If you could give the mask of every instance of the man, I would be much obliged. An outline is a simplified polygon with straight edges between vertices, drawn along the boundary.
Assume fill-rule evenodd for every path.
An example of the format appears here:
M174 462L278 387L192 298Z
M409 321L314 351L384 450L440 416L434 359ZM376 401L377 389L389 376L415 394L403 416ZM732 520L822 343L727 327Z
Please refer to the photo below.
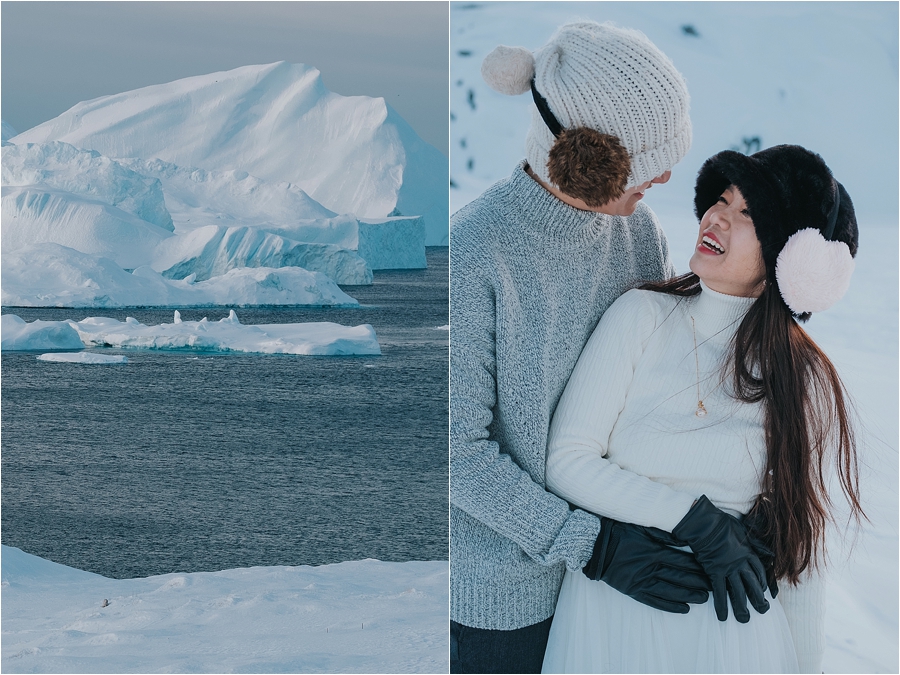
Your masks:
M564 569L580 570L649 605L685 613L690 602L706 602L709 584L691 554L673 549L645 529L604 519L577 510L544 489L545 448L551 416L581 350L603 312L619 295L639 281L662 279L672 275L666 240L652 211L640 202L646 190L669 179L670 171L691 146L687 85L672 63L641 33L589 21L560 26L547 45L534 54L522 48L499 47L486 58L481 71L491 88L513 96L530 90L535 107L526 143L526 162L452 217L451 233L451 672L539 672Z

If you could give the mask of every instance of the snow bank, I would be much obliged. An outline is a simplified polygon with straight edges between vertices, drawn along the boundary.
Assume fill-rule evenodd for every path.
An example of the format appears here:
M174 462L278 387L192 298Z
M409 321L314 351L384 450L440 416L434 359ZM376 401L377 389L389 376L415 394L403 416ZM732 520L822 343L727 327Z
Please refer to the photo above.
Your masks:
M393 563L365 560L314 567L256 567L208 573L170 574L137 579L116 580L62 566L4 545L2 549L2 672L416 672L448 672L448 565L446 561Z
M156 158L185 167L197 167L210 171L241 171L273 183L291 182L334 213L351 213L362 218L377 218L392 215L422 215L426 220L428 245L448 244L447 159L436 149L422 141L405 121L380 98L339 96L326 90L316 68L282 62L193 77L80 103L58 117L12 138L15 143L62 141L98 151L110 158Z
M345 293L326 275L299 268L256 268L234 269L210 280L194 283L189 279L181 281L167 279L149 267L143 265L129 274L110 259L86 254L57 244L35 244L2 256L0 302L6 307L150 307L154 306L181 307L278 305L357 306L358 302Z
M377 355L381 353L374 329L368 324L352 327L343 326L329 322L282 324L241 325L235 312L231 310L229 316L216 322L209 322L205 317L199 321L182 321L176 310L174 323L148 326L129 316L125 322L103 317L90 317L78 322L68 320L68 324L75 329L85 346L155 349L184 349L208 351L231 351L251 353L319 355Z
M37 356L37 360L49 362L68 363L96 365L108 365L127 364L128 360L126 356L122 355L106 355L89 352L80 352L76 353L50 353Z
M28 323L16 315L10 314L4 314L0 319L0 348L4 351L46 350L51 349L67 350L74 349L82 349L84 346L77 332L67 323L59 321L44 321L38 320Z

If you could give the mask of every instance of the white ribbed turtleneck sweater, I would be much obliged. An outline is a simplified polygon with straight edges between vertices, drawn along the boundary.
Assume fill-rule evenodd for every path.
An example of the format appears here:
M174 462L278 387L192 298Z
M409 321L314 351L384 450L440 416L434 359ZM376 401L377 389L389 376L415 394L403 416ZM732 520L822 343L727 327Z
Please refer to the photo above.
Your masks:
M761 406L737 402L729 394L731 381L721 368L728 362L730 340L754 299L724 295L702 285L702 293L690 299L635 289L623 295L607 310L585 347L555 411L549 435L546 471L546 487L578 507L615 519L671 531L686 514L695 500L704 493L715 505L735 515L748 513L759 493L766 455ZM802 672L818 672L824 646L824 585L817 575L794 588L782 583L779 598L787 616ZM707 415L696 417L698 398L702 399Z

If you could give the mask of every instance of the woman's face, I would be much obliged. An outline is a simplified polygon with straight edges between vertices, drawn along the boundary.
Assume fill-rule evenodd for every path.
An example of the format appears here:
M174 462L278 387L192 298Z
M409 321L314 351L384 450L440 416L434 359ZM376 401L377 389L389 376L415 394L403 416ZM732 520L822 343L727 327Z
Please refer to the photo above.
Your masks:
M760 244L746 202L738 189L732 185L725 190L714 205L710 207L701 219L696 248L689 264L691 270L711 289L729 295L745 297L758 297L762 291L765 273Z

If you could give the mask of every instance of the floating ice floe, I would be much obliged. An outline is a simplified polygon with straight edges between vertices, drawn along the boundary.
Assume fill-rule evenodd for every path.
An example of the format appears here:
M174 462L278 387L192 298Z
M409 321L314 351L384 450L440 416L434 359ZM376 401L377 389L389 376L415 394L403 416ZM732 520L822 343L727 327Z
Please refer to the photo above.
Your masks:
M177 309L172 324L145 325L130 316L123 322L107 317L89 317L80 321L36 321L27 323L15 314L2 315L2 350L9 351L82 349L86 347L108 347L163 350L228 351L251 353L313 355L379 355L381 351L374 329L368 324L352 327L328 322L246 325L241 324L235 312L231 310L228 317L211 323L206 317L198 321L183 321ZM38 358L42 360L88 363L113 362L105 359L125 359L112 356L94 360L97 354L45 354Z
M127 364L128 360L126 356L122 355L106 355L89 352L78 352L76 353L52 353L42 354L37 357L37 360L49 362L68 363L96 365L108 365Z
M0 348L4 351L55 350L63 350L82 349L84 346L76 330L71 327L68 323L60 321L44 321L38 320L28 323L15 314L4 314L0 319Z
M222 275L198 283L192 276L184 280L167 279L149 267L144 265L130 274L110 259L91 255L57 244L34 244L2 256L2 285L0 289L0 302L7 307L60 307L83 308L124 307L184 307L287 305L348 307L358 306L358 302L340 289L335 282L321 272L312 272L298 267L233 269Z
M252 353L314 355L377 355L381 353L374 329L368 324L350 327L328 322L316 322L284 324L241 325L235 312L231 310L229 316L213 323L204 318L199 321L182 321L178 310L174 315L173 323L147 326L128 316L125 322L103 317L90 317L78 322L66 321L76 332L85 346L150 349L208 351L228 351Z

